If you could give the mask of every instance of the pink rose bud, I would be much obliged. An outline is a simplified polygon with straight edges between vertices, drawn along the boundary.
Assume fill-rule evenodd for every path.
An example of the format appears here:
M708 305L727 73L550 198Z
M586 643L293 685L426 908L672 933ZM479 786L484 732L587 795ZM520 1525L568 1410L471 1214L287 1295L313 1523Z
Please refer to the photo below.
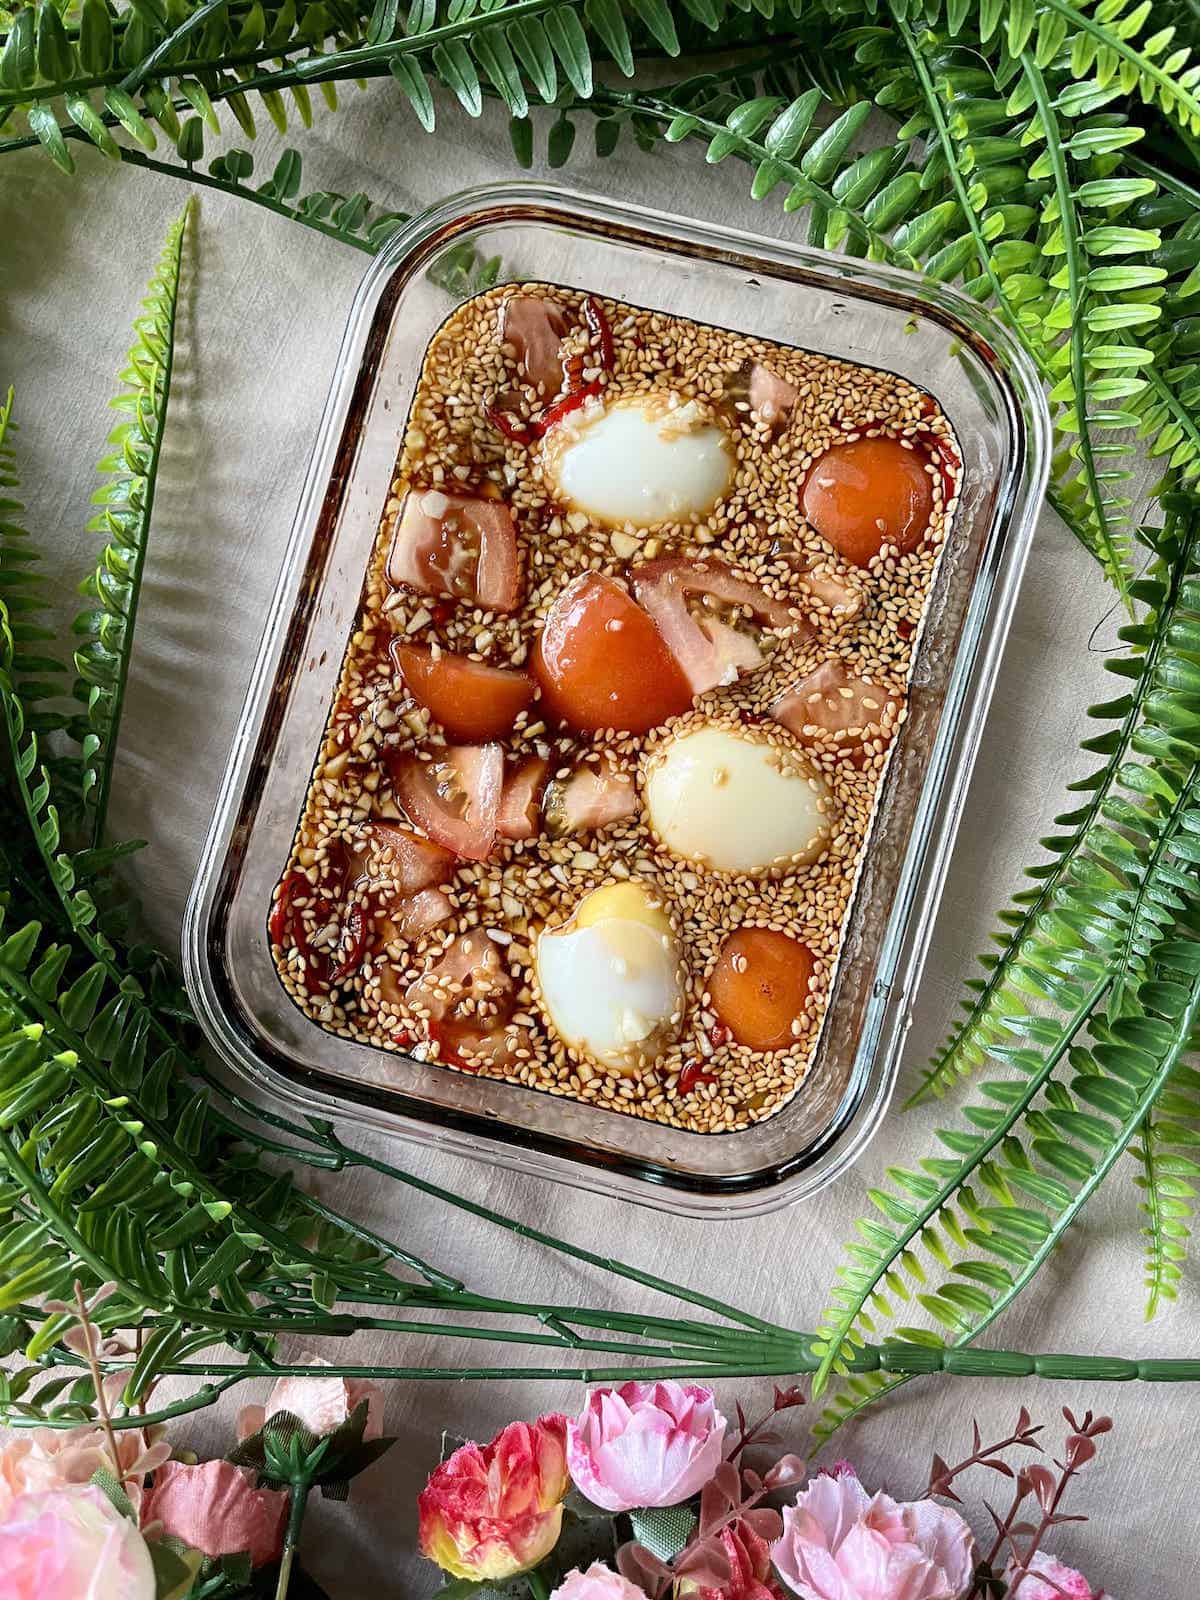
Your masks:
M248 1553L253 1567L261 1567L280 1559L289 1500L287 1492L255 1488L255 1473L220 1459L193 1466L170 1460L156 1471L153 1484L144 1501L141 1520L144 1527L159 1521L167 1534L210 1557Z
M1038 1552L1029 1560L1027 1575L1010 1590L1009 1600L1065 1600L1106 1600L1101 1592L1093 1593L1089 1583L1080 1572L1067 1566L1046 1553ZM1011 1559L1005 1575L1005 1582L1012 1585L1019 1569Z
M974 1563L973 1536L962 1516L929 1500L900 1505L885 1494L868 1495L852 1470L839 1469L836 1475L819 1474L799 1493L795 1505L784 1509L784 1532L772 1549L773 1560L784 1581L804 1600L961 1600L971 1586Z
M366 1401L368 1408L364 1440L376 1439L382 1436L383 1400L381 1389L374 1382L337 1377L289 1377L280 1378L274 1385L266 1406L250 1406L243 1408L238 1417L237 1429L240 1440L258 1432L271 1417L284 1412L292 1413L312 1434L322 1437L333 1432L350 1418L359 1405Z
M453 1577L483 1581L507 1578L532 1569L555 1547L561 1528L563 1499L569 1486L565 1457L566 1420L550 1414L531 1424L516 1422L507 1426L486 1446L468 1442L435 1469L419 1498L419 1543L422 1553Z
M591 1391L579 1420L568 1424L567 1460L575 1486L594 1504L611 1512L676 1505L692 1497L709 1481L722 1461L726 1420L716 1408L710 1388L673 1382L647 1383L632 1381L618 1388Z
M550 1596L550 1600L646 1600L643 1591L600 1562L594 1562L586 1571L577 1569L568 1574Z
M156 1582L150 1552L136 1525L116 1511L99 1489L86 1485L21 1495L9 1508L6 1519L0 1525L0 1587L6 1600L155 1600Z

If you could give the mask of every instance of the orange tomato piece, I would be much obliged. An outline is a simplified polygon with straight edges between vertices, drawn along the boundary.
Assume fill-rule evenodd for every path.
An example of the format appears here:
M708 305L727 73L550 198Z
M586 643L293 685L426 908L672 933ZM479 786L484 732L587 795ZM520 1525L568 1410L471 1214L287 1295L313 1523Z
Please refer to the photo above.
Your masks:
M532 664L548 713L575 731L590 732L611 728L621 732L644 733L690 707L693 696L684 675L655 624L619 583L603 574L585 573L570 583L555 600L535 648Z
M729 937L720 951L707 983L714 1010L737 1042L763 1052L776 1051L794 1044L793 1022L801 1016L808 994L814 963L811 951L803 944L782 932L758 928L741 928Z
M435 659L430 648L397 640L391 646L391 655L410 693L430 713L452 739L466 743L486 743L503 737L511 730L518 714L530 704L536 686L525 672L492 667L443 649Z
M801 493L803 515L815 530L849 561L864 568L886 542L906 554L918 545L928 525L932 510L932 481L926 469L926 457L920 450L906 448L900 441L886 437L864 438L833 446L813 463Z

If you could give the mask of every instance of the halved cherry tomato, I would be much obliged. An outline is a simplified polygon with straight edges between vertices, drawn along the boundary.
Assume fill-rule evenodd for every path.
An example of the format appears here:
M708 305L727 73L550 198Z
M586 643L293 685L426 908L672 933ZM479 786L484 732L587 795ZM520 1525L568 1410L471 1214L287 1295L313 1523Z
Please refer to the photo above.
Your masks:
M932 510L932 486L925 453L888 437L866 437L833 446L813 463L800 496L804 515L817 532L853 564L866 567L885 542L905 553L917 547L926 530Z
M653 621L612 577L588 572L575 579L555 600L535 648L532 665L549 713L576 731L594 732L608 727L622 732L643 733L690 707L692 696L688 684Z
M382 876L395 883L402 895L413 894L431 885L447 882L454 874L454 856L450 851L405 829L388 823L375 821L368 825L368 831L381 851Z
M396 797L407 814L433 841L465 859L486 860L494 844L503 773L503 754L500 744L488 745L447 747L439 761L423 761L413 752L392 752L385 756Z
M816 727L832 734L840 747L848 752L860 749L868 729L893 721L899 708L896 697L869 680L851 676L840 661L828 660L777 700L771 709L773 717L800 739L813 742L807 730Z
M524 672L493 667L444 650L435 658L431 648L396 639L391 648L392 658L412 696L424 706L452 739L470 743L484 743L503 737L512 727L518 714L528 706L536 690L532 679Z
M726 939L707 982L714 1010L738 1043L766 1053L795 1044L792 1025L803 1013L814 965L812 953L805 945L781 932L758 928L741 928Z
M504 962L500 948L481 927L459 936L407 989L405 995L407 1003L438 1023L459 1022L473 1028L486 1029L505 1022L511 1014L515 1003L512 980Z
M267 923L270 940L284 950L290 945L300 954L303 964L303 981L309 994L317 994L329 980L330 960L325 951L311 948L300 908L295 903L297 898L314 894L313 887L303 873L288 872L279 885L276 901ZM324 896L317 896L318 902L323 910L332 910L332 903Z
M561 309L541 296L516 294L504 302L499 316L499 335L502 343L512 347L518 372L545 400L552 400L564 387L565 371L559 347L569 328Z
M501 837L513 840L528 839L538 831L540 800L549 766L548 761L536 756L530 756L505 772L497 821L497 830Z
M769 598L755 585L740 579L722 562L711 560L695 562L680 558L662 558L634 568L631 574L637 599L652 618L695 695L718 685L733 683L743 673L755 670L764 659L756 638L745 630L747 612L761 626L794 632L801 622L787 604Z
M476 604L486 609L508 613L518 605L521 591L516 532L508 507L499 499L487 499L430 488L409 490L403 501L388 560L387 576L393 584Z
M600 830L635 813L637 808L636 792L631 774L606 756L598 766L585 763L564 780L554 782L547 791L543 805L547 829L553 835L582 834Z

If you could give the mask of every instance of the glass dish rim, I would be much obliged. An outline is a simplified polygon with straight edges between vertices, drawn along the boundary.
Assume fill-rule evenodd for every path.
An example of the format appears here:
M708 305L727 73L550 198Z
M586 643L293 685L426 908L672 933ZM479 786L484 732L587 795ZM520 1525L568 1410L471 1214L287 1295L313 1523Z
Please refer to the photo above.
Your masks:
M339 1095L319 1087L323 1075L298 1060L287 1070L255 1053L220 1005L209 955L217 898L283 660L322 503L361 379L361 365L381 302L399 265L446 234L471 235L518 207L525 221L604 224L616 237L734 266L761 262L780 276L816 280L823 289L873 290L871 298L912 307L946 327L965 329L976 352L985 352L1009 404L1009 443L1020 444L980 548L980 562L964 612L960 642L947 682L946 703L915 802L912 837L925 836L905 851L895 898L905 915L889 917L882 936L877 972L910 980L887 1004L910 998L922 966L958 817L1022 574L1049 462L1049 416L1033 366L1007 330L965 294L914 273L533 180L508 180L467 189L420 213L394 235L369 265L355 294L225 773L185 912L183 947L185 979L204 1032L228 1066L248 1081L308 1113L339 1114L393 1135L684 1214L744 1216L772 1210L816 1192L859 1156L882 1121L893 1092L900 1053L897 1041L864 1114L865 1091L879 1051L864 1050L864 1039L884 1033L886 1007L865 1020L842 1099L827 1127L792 1157L738 1178L710 1179L710 1186L631 1157L624 1167L600 1150L548 1134L543 1143L521 1126L456 1112L389 1089L387 1107L343 1086ZM960 712L973 684L972 713L964 729Z

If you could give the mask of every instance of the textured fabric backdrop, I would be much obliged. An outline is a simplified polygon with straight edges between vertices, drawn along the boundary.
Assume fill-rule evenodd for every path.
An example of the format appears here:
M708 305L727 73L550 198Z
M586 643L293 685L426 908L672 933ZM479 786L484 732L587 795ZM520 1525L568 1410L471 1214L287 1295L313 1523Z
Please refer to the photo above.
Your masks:
M176 390L118 765L113 829L152 841L132 867L155 933L171 950L244 693L352 295L367 258L251 206L202 191ZM64 613L95 548L84 527L109 414L105 411L143 285L185 188L157 175L120 170L85 152L75 182L35 154L7 160L0 175L0 381L17 384L21 464L30 523L61 581ZM1114 693L1095 652L1117 627L1095 567L1049 513L1038 530L933 942L906 1060L911 1073L945 1032L969 967L1079 766L1084 706ZM1195 1593L1195 1466L1200 1398L1193 1389L942 1381L916 1383L840 1437L836 1452L855 1457L864 1479L910 1495L924 1487L932 1445L967 1454L971 1413L987 1433L1004 1436L1021 1400L1052 1424L1061 1403L1110 1409L1118 1424L1087 1484L1091 1527L1064 1527L1055 1547L1121 1600L1189 1600ZM805 1208L746 1223L691 1223L400 1146L400 1159L471 1196L593 1247L609 1240L623 1257L800 1328L813 1327L868 1185L891 1163L930 1152L937 1110L889 1118L861 1165ZM391 1387L387 1420L400 1445L357 1484L350 1507L314 1504L305 1559L338 1600L421 1600L438 1586L415 1552L415 1498L444 1429L486 1437L509 1417L577 1403L576 1391L515 1382L490 1387L450 1383ZM1065 1248L994 1332L994 1343L1015 1348L1187 1356L1200 1355L1195 1276L1153 1328L1143 1326L1139 1220L1128 1160L1094 1202ZM501 118L475 123L448 107L438 140L426 142L401 104L379 85L304 136L306 187L366 190L381 203L412 211L455 190L513 172ZM632 1290L593 1285L572 1265L513 1245L508 1235L432 1205L385 1196L361 1173L339 1184L340 1201L367 1222L456 1267L476 1287L543 1300L619 1293L623 1307L638 1303ZM772 234L799 228L775 203L751 204L746 172L733 162L712 170L693 147L646 157L627 143L614 159L596 161L584 118L577 157L566 175L573 184ZM190 1418L180 1435L201 1453L225 1448L235 1406ZM380 1339L362 1336L355 1355L383 1356ZM264 137L257 161L269 173L276 144ZM434 1351L408 1346L408 1357L433 1363Z

